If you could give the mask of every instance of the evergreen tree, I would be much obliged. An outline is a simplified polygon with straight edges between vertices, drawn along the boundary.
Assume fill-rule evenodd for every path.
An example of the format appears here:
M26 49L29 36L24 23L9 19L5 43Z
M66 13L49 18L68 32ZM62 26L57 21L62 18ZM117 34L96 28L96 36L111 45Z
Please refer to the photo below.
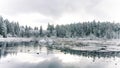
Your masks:
M25 35L25 30L24 26L21 26L20 29L20 37L24 37Z
M25 29L25 35L26 37L30 37L30 31L28 26L26 26Z
M35 27L34 30L34 36L37 37L39 36L39 32L38 27Z
M47 36L49 37L55 35L53 33L54 29L54 25L50 25L48 22L47 32L48 32Z
M0 33L2 36L2 27L3 23L3 19L0 15Z
M2 32L3 37L6 38L7 36L7 32L6 23L3 22L1 26Z
M44 36L43 35L43 30L41 25L40 28L40 32L39 30L40 34L40 37Z
M15 23L14 29L16 36L20 37L18 36L20 36L20 31L19 24L17 23Z
M5 39L7 36L7 31L6 24L3 19L4 18L0 17L0 33Z
M15 28L14 22L13 21L10 25L10 32L13 37L15 36L15 30L14 32Z

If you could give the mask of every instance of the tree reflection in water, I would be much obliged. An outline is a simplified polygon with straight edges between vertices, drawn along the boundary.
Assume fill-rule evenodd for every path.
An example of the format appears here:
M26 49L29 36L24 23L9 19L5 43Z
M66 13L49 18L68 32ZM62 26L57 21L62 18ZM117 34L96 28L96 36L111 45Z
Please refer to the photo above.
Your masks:
M20 68L22 67L20 66L25 66L21 68L67 68L66 67L70 68L70 67L74 68L78 68L82 67L83 68L87 68L91 66L91 68L97 68L95 67L104 68L105 64L106 66L108 62L105 63L103 62L102 63L100 58L102 58L102 62L103 61L108 61L109 58L115 58L117 57L119 61L120 59L119 60L120 54L120 52L118 51L110 51L106 52L95 51L75 50L70 48L62 47L62 48L58 46L59 47L52 45L42 45L36 42L11 42L7 43L5 42L1 42L0 45L0 55L2 62L4 57L5 59L7 56L11 57L13 57L9 55L15 55L20 58L21 58L23 59L19 59L22 60L20 61L25 60L25 59L22 58L24 58L28 59L26 60L30 62L19 62L17 59L16 61L12 59L16 59L14 57L11 59L8 60L12 62L12 64L8 64L8 61L2 65L0 65L0 68L2 67L3 68L9 68L9 66L7 67L3 67L7 65L13 65L14 67L10 66L13 68ZM111 61L114 61L114 62L111 64L112 66L111 68L114 68L114 66L115 65L119 65L118 64L117 61L113 60ZM70 60L74 60L75 61L74 63L69 61L70 62L64 63L63 64L63 60L67 60L66 59ZM93 59L92 62L96 62L91 65L90 59L92 58ZM38 61L36 60L42 60L40 61L36 62ZM114 65L112 64L115 62L115 64ZM77 55L77 60L76 58ZM35 63L32 62L34 61ZM119 68L118 66L116 67ZM108 68L110 67L105 67ZM100 63L102 64L99 64Z
M36 51L36 49L40 49L38 50L40 51L42 47L45 47L45 45L40 45L39 43L33 42L18 42L20 43L16 42L10 42L8 43L4 42L0 42L0 56L4 56L4 57L8 54L17 54L17 52L22 52L26 53L32 51ZM99 52L101 51L94 51L80 50L76 50L68 48L65 48L61 47L63 48L59 48L55 46L50 45L52 46L48 45L50 46L46 46L48 55L50 53L52 53L53 49L55 50L59 50L64 53L67 54L68 53L73 55L77 55L86 57L90 57L95 58L96 57L101 58L99 57L107 58L116 57L120 57L120 51L109 51L103 52L105 51L101 52L103 51ZM37 54L39 54L38 52Z

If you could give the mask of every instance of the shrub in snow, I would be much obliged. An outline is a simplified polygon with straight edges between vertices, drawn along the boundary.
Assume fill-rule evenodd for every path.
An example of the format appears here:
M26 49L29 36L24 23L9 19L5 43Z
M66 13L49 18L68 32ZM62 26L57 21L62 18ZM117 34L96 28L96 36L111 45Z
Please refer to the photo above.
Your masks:
M2 34L1 36L0 34L0 38L3 38Z
M12 35L11 34L7 34L7 37L12 37Z
M91 39L97 39L97 37L95 35L91 34L86 38L93 40Z

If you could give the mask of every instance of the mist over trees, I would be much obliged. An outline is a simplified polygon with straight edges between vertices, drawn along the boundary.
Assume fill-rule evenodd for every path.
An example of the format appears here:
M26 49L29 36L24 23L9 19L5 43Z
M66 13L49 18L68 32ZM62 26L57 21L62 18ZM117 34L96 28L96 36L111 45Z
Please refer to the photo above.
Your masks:
M120 25L119 23L109 22L102 22L98 21L96 22L95 20L90 22L81 22L69 24L63 25L58 25L54 26L52 23L52 25L48 23L48 26L46 30L45 29L44 31L42 26L38 27L35 27L33 28L29 26L19 26L19 23L17 22L11 22L6 19L4 20L1 16L0 18L0 36L5 38L8 37L54 37L69 38L102 38L109 39L116 38L120 38Z

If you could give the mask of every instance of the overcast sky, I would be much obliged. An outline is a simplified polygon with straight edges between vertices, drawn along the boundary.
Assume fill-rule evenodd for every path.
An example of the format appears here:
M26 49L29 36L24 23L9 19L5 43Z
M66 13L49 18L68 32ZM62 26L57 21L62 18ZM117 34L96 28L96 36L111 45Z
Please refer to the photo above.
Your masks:
M103 21L111 21L120 22L120 0L0 0L0 15L7 19L11 21L17 21L21 24L19 25L28 25L33 26L31 27L43 25L45 28L48 23L48 22L52 24L65 24L77 22L90 21L96 20Z

